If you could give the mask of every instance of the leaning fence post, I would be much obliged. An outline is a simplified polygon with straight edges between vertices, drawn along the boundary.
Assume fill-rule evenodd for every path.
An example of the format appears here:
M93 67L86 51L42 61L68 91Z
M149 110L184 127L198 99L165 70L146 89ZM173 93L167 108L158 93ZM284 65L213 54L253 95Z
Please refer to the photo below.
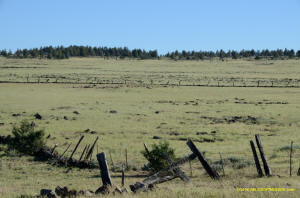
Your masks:
M60 157L59 159L62 159L64 155L67 151L68 150L72 143L69 144L69 145Z
M74 149L69 159L70 160L71 160L79 145L84 137L85 136L81 136L81 137Z
M257 154L254 143L251 139L250 142L250 143L254 159L256 167L259 177L263 177L263 174L260 164Z
M259 134L256 134L255 136L257 145L261 156L265 172L265 173L267 176L271 176L272 174L267 162L267 160L266 160L263 148Z
M218 173L212 168L204 158L201 153L194 144L192 140L188 140L187 144L191 150L198 158L204 168L209 175L212 179L219 179L220 177Z
M293 141L291 141L290 154L290 176L292 176L292 159L293 145Z
M88 144L87 147L86 151L84 155L83 159L86 159L88 153L89 147L90 149L90 144Z
M87 154L85 158L85 160L88 160L92 155L94 148L99 137L97 135L97 137L94 142L90 149L88 151L87 149Z
M149 159L148 159L151 165L152 164L154 163L154 159L153 159L151 154L146 144L144 142L144 147L146 152L149 157Z
M104 186L108 185L112 186L112 183L109 172L106 159L105 154L104 152L101 152L103 153L97 154L97 159L99 164L101 177L103 185Z
M52 156L54 152L58 145L59 144L55 144L55 145L51 151Z
M87 148L87 144L84 148L79 160L80 162Z

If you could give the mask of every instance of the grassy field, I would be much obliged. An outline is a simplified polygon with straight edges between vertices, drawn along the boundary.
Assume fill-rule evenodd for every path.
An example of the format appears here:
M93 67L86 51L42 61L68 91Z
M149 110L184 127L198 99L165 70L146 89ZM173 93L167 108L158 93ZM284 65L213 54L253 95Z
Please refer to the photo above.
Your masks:
M141 153L144 142L148 145L167 139L175 149L178 157L191 153L186 144L186 139L192 138L201 152L205 151L206 158L212 163L218 161L220 151L224 159L240 159L239 165L228 163L225 167L226 176L220 181L212 181L205 173L198 160L192 161L193 173L190 183L185 185L179 179L159 185L155 191L136 195L138 197L300 197L300 178L296 176L300 158L300 89L291 87L300 85L300 60L280 60L276 61L266 60L254 61L242 60L214 61L124 60L105 60L98 58L74 58L67 60L45 60L31 59L21 60L0 58L0 81L6 83L0 83L0 124L0 135L7 135L11 133L12 126L24 119L34 120L39 128L44 128L48 137L47 145L59 144L58 151L62 152L70 142L76 143L82 134L86 136L75 157L78 158L85 144L93 142L97 135L101 139L98 143L99 152L111 152L115 164L119 165L125 161L124 151L127 147L129 163L134 169L127 172L126 185L132 184L143 179L135 176L145 174L141 169L146 162ZM0 197L15 197L21 194L37 194L42 187L54 189L57 185L68 186L72 188L96 190L101 184L98 170L91 170L67 169L36 161L32 157L6 156L3 145L0 151ZM260 134L269 164L275 176L270 178L257 178L249 141L254 139L254 134ZM295 192L237 192L236 187L255 187L294 188ZM289 144L292 139L294 143L293 177L289 177ZM120 173L112 173L113 181L120 185ZM261 86L277 85L283 87L242 87L243 85L256 86L259 80ZM42 120L33 119L36 112L43 116ZM184 165L183 169L190 175L189 165ZM153 136L160 136L161 140L153 139ZM86 128L97 133L85 132ZM75 115L74 110L80 113Z

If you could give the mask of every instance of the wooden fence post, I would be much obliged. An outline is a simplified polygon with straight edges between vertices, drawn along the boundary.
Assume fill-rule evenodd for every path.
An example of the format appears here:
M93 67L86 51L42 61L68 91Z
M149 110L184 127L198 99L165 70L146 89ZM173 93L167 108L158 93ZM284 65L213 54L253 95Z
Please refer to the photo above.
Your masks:
M266 160L263 148L259 134L256 134L255 136L257 145L261 156L265 172L265 173L267 176L271 176L272 174L267 162L267 160Z
M85 154L83 158L84 159L86 159L88 152L88 151L90 148L90 144L88 144L87 147Z
M87 144L84 148L79 160L80 162L87 148Z
M125 184L125 165L123 162L122 167L122 181L121 179L122 188Z
M97 159L99 164L101 177L103 186L107 186L108 185L112 186L112 182L110 177L109 170L108 168L106 159L105 154L103 151L102 153L98 154L97 155Z
M55 144L55 145L51 151L51 154L53 154L58 145L59 144Z
M73 151L69 159L69 161L73 159L72 158L78 147L84 137L85 136L81 136L81 137L78 142Z
M250 143L254 159L258 175L260 176L258 177L263 177L264 175L261 168L259 160L257 154L254 143L251 139L250 142Z
M60 157L59 159L62 159L64 155L72 144L71 142L69 145Z
M291 141L290 154L290 176L292 176L292 159L293 145L293 141Z
M151 165L152 163L153 165L154 161L147 146L144 142L144 147L147 154L149 157L149 161Z
M87 153L86 158L85 156L85 160L88 160L91 156L97 141L99 137L97 135L97 137L90 149Z
M218 173L212 168L204 158L201 153L194 144L192 140L188 140L187 144L191 150L198 158L204 168L209 175L212 179L219 179L220 177Z

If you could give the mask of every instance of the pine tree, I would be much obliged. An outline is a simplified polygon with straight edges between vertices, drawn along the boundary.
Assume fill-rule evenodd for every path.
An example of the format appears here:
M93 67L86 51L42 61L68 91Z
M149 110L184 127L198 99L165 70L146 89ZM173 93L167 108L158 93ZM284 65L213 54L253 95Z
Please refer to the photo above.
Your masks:
M298 50L296 55L299 59L300 57L300 50Z

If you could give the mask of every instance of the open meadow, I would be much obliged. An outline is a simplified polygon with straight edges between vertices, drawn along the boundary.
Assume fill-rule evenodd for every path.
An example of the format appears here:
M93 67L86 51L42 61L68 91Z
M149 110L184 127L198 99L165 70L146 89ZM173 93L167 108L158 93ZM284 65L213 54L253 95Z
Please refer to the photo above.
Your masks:
M140 152L144 150L143 142L151 148L151 144L167 140L174 149L177 158L192 153L186 144L187 139L192 139L200 151L205 153L206 159L223 175L218 163L221 153L225 163L225 174L220 181L214 181L206 173L198 159L192 161L192 174L188 163L183 166L185 173L190 176L191 182L185 184L178 178L169 182L158 184L156 190L144 193L122 195L127 197L225 197L300 197L300 176L296 176L300 163L300 60L237 60L173 61L165 59L159 60L120 60L97 58L73 58L65 60L27 59L12 59L0 58L0 136L11 134L12 127L25 119L36 122L37 128L46 129L47 145L51 147L58 143L57 151L61 154L72 141L74 147L81 135L86 136L75 155L78 159L84 146L91 143L99 135L98 148L99 152L111 153L115 167L121 166L125 159L125 148L128 152L128 163L131 169L126 172L125 187L143 180L143 175L148 174L142 168L147 161ZM99 169L85 169L57 167L48 163L37 161L32 157L5 153L5 145L0 145L0 197L15 197L22 194L35 195L43 188L53 189L58 185L78 189L87 189L96 190L101 184ZM258 178L249 141L254 139L254 134L260 134L268 162L274 176ZM244 188L292 188L294 192L237 192L237 187ZM294 141L293 166L293 177L289 176L290 141ZM111 171L113 182L117 184L121 183L120 171ZM35 119L36 112L42 116L41 120ZM111 159L107 164L112 167ZM67 155L71 154L72 150L68 150ZM97 160L94 154L91 159Z

